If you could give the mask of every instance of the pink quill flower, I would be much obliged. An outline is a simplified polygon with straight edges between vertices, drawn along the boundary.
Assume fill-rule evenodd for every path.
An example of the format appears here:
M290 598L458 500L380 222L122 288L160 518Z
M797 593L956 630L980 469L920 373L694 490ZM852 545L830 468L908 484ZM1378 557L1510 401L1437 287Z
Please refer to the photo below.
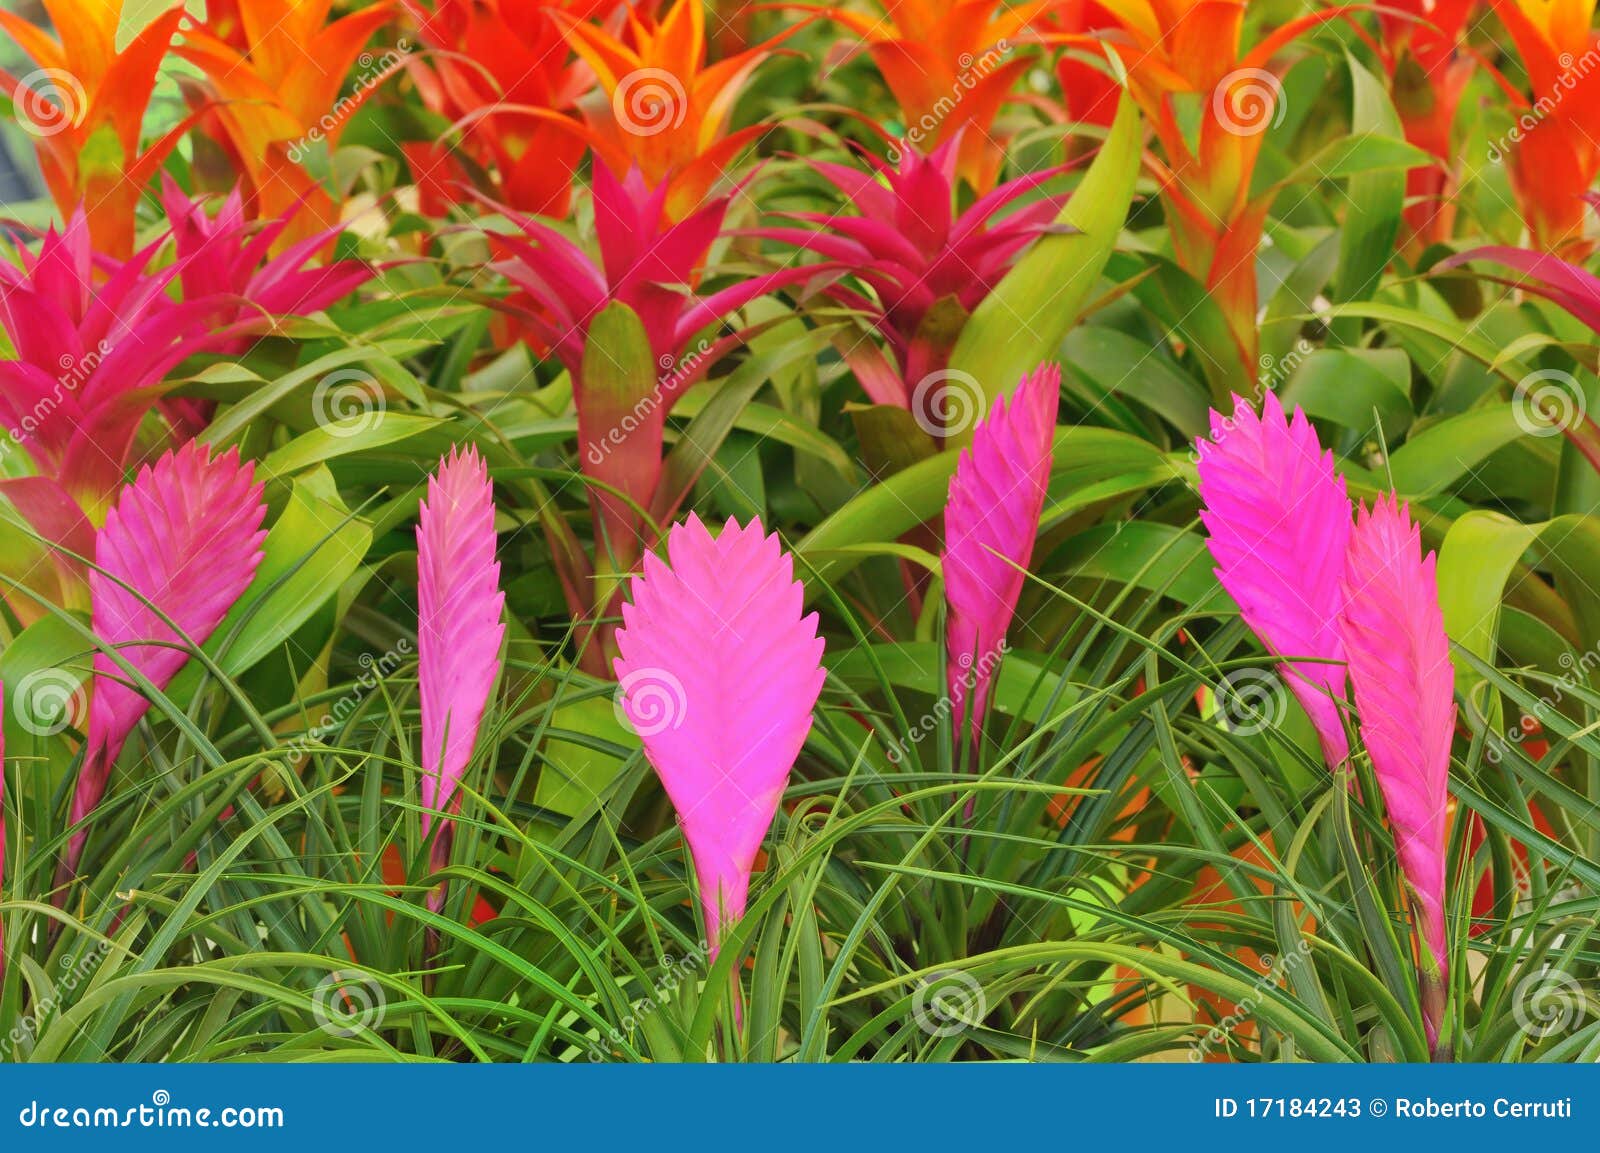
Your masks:
M1345 556L1350 535L1351 507L1344 482L1301 409L1288 420L1277 397L1268 391L1259 417L1245 399L1236 397L1233 417L1211 412L1212 440L1197 444L1201 515L1219 582L1240 607L1244 621L1273 655L1284 660L1278 670L1315 725L1325 760L1332 769L1348 759L1349 747L1338 703L1345 696L1346 672L1343 663L1344 646L1339 629Z
M973 736L977 737L993 674L1023 586L1023 568L1030 564L1049 478L1060 381L1059 366L1047 363L1025 377L1009 400L1000 397L975 428L972 445L962 452L949 488L942 567L949 613L947 628L947 679L958 734L964 717L970 716ZM971 710L966 708L970 686Z
M118 648L123 659L159 689L165 689L188 661L187 645L203 645L251 582L263 555L263 485L253 480L253 464L240 462L236 448L214 459L206 447L193 442L146 467L121 493L95 538L96 569L89 574L93 630L104 643ZM85 757L72 801L70 819L75 825L94 811L103 796L112 767L129 735L151 704L107 655L96 653ZM59 875L63 882L76 869L88 830L80 830L72 835Z
M693 514L668 532L666 563L653 553L646 555L616 638L621 655L614 663L624 710L676 810L694 861L712 953L721 941L722 927L744 914L754 859L775 815L792 768L810 730L824 675L817 614L803 615L803 589L776 534L767 535L758 519L741 529L731 518L716 539Z
M1402 871L1419 907L1420 937L1436 969L1422 973L1424 1019L1430 1046L1437 1043L1448 964L1444 910L1447 799L1450 752L1456 712L1453 696L1454 680L1435 576L1435 554L1421 555L1420 532L1404 505L1391 495L1358 512L1345 566L1342 631L1363 741L1371 758L1395 838Z
M499 586L500 565L495 558L494 498L486 465L474 447L453 450L428 480L428 491L420 509L416 535L418 550L418 644L423 776L421 780L422 830L427 836L434 813L451 814L460 806L456 791L470 759L486 705L500 669L500 651L505 631L502 619L504 595ZM448 856L448 842L443 836L433 856L440 865Z

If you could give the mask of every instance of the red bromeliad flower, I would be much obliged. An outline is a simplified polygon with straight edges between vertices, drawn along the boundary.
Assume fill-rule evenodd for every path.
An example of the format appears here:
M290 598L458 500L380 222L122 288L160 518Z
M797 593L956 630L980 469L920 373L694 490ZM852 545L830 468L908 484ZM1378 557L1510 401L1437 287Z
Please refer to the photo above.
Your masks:
M374 62L354 91L341 99L340 90L368 39L395 14L392 3L379 2L328 23L331 0L210 0L205 23L186 27L176 53L202 70L212 91L194 93L192 101L206 107L221 131L210 134L227 142L234 168L247 179L250 209L265 218L283 218L300 205L305 209L279 236L279 243L294 243L336 223L338 215L331 197L302 167L303 153L321 141L332 151L351 115L381 80L400 67L401 53L395 51Z
M529 0L439 0L430 7L406 0L421 42L432 51L409 60L408 70L426 107L463 129L459 156L444 142L406 142L402 147L421 191L423 212L440 216L444 205L460 199L460 186L476 183L480 191L521 211L561 218L567 214L572 179L585 151L583 139L569 127L548 120L546 113L574 114L579 98L595 86L589 67L574 60L554 13L560 7L583 19L615 9L618 0L579 0L564 6ZM481 171L486 179L473 182L466 161Z
M1383 35L1384 62L1389 74L1394 102L1407 140L1437 158L1434 165L1412 168L1407 175L1407 194L1413 201L1405 210L1405 225L1416 244L1422 247L1447 240L1453 228L1456 154L1451 145L1452 128L1464 89L1476 66L1476 58L1462 47L1462 39L1479 0L1399 0L1378 9Z
M1495 11L1512 36L1529 79L1529 98L1508 89L1535 124L1522 132L1509 155L1513 183L1534 248L1577 260L1587 255L1593 244L1583 236L1587 195L1600 172L1600 69L1573 67L1600 44L1600 36L1591 29L1596 0L1491 0Z
M228 334L213 327L217 306L211 299L175 304L166 292L178 269L147 270L163 240L150 244L124 263L100 259L92 248L87 214L75 212L64 231L48 230L36 254L19 249L20 267L0 261L0 324L16 356L0 363L0 419L10 432L10 445L25 448L40 477L97 524L123 479L138 432L151 405L161 397L161 379L182 360Z
M626 9L620 34L552 8L571 46L597 77L599 90L580 103L588 141L601 162L620 178L637 168L651 187L666 185L665 209L670 220L682 220L700 209L739 152L766 128L763 124L729 132L733 108L750 76L772 53L773 47L797 28L787 28L771 40L707 66L703 0L673 0L660 17L651 14L652 5Z
M683 356L698 333L772 289L814 274L815 268L798 268L749 277L707 296L693 292L711 244L718 236L730 198L716 198L676 224L664 223L668 186L651 187L636 169L620 180L599 164L593 176L594 215L600 261L546 223L511 213L522 235L491 234L490 241L502 258L494 265L523 295L516 308L532 341L550 350L568 370L573 382L584 474L622 495L591 488L597 550L617 573L629 572L651 542L637 508L651 509L659 520L670 518L675 507L652 507L661 472L665 419L684 390L700 379L737 337L730 336L705 342L691 358ZM639 319L655 373L654 394L640 404L591 390L583 370L591 322L607 307L622 304ZM586 612L590 606L574 604L574 611Z
M815 10L849 29L862 41L898 103L906 125L906 151L915 146L925 151L960 136L957 169L961 177L981 193L995 187L1004 158L1004 142L995 136L995 120L1018 77L1032 64L1029 58L1015 54L1018 38L1047 6L1043 0L998 6L987 0L884 0L882 17L831 7Z
M909 409L927 404L917 385L944 370L965 321L1036 237L1052 228L1062 198L1043 198L1001 218L1004 209L1060 172L1058 167L1009 181L959 214L953 208L958 190L956 170L962 137L958 132L927 156L907 148L896 168L868 154L866 171L833 162L813 161L812 166L844 195L855 214L783 214L817 229L768 228L760 235L810 250L839 263L873 292L870 298L836 281L826 292L831 298L865 316L888 343L892 364L872 345L856 341L842 351L873 402Z
M60 41L11 12L0 10L0 26L38 67L19 79L0 71L0 79L14 95L20 125L32 135L46 184L63 218L83 207L96 251L118 258L127 258L134 250L136 209L145 186L190 125L189 119L175 126L142 152L142 124L160 65L183 16L182 6L174 6L151 21L120 51L115 48L124 8L121 0L43 0Z
M1084 30L1041 34L1041 40L1117 58L1127 69L1130 91L1155 133L1162 155L1146 157L1160 182L1177 263L1209 291L1227 319L1245 365L1256 365L1257 253L1273 193L1252 197L1251 184L1264 135L1275 119L1280 83L1267 67L1285 46L1307 29L1343 14L1344 8L1327 9L1287 22L1245 52L1241 46L1246 0L1152 0L1148 5L1075 5L1062 18L1078 22ZM1099 108L1098 98L1090 94L1089 107Z

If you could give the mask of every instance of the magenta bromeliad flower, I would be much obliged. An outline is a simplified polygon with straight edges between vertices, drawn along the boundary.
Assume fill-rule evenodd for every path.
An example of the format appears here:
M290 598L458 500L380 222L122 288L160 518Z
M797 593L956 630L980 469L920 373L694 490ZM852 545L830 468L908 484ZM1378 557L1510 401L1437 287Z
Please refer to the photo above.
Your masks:
M652 542L637 508L650 509L660 524L674 516L677 506L652 508L662 469L665 422L675 403L739 338L734 334L702 342L691 357L683 355L698 333L771 290L812 276L815 269L795 268L745 278L722 290L702 295L695 291L709 250L719 235L731 197L717 198L676 224L663 223L667 185L650 188L636 169L620 180L599 164L593 174L594 221L600 256L597 263L582 247L540 221L500 208L521 230L522 236L492 234L489 239L504 257L494 265L523 295L525 306L517 309L533 341L550 349L571 374L577 411L582 471L595 482L589 497L595 524L595 549L613 573L630 572ZM592 320L616 302L626 306L639 318L657 374L653 393L641 400L585 387L583 360ZM585 586L589 574L563 574L568 588ZM575 603L571 607L580 618L596 607Z
M1046 197L999 218L1013 202L1065 170L1061 166L1020 177L983 196L958 216L953 207L959 184L957 170L960 132L925 156L907 146L896 166L867 154L867 171L832 162L810 161L811 166L838 189L854 210L854 214L787 213L782 215L815 228L766 228L759 235L812 251L848 269L872 293L871 298L837 281L826 292L832 299L866 317L889 344L892 363L873 347L860 343L843 351L872 401L910 409L916 383L945 368L962 325L1034 239L1053 228L1063 197Z
M429 478L427 495L421 504L416 532L418 551L418 668L421 711L423 836L428 836L434 814L453 814L459 807L458 787L470 758L487 702L500 671L504 597L499 585L500 566L495 558L494 497L486 465L474 447L463 452L454 448ZM450 840L446 826L432 850L435 868L448 861Z
M1276 395L1268 391L1259 417L1247 401L1236 396L1232 418L1211 412L1211 441L1197 444L1201 515L1220 584L1239 606L1245 622L1280 663L1279 672L1314 723L1326 763L1334 769L1348 758L1349 746L1339 705L1345 694L1344 647L1338 624L1343 605L1344 558L1350 535L1351 508L1344 482L1301 409L1288 420Z
M19 247L17 265L0 260L0 324L15 356L0 362L0 418L9 432L9 446L24 448L41 476L60 485L96 524L121 484L143 418L160 395L161 379L179 362L216 341L214 302L174 303L166 293L177 269L147 270L162 242L149 245L123 264L98 257L92 250L86 216L79 210L62 231L47 230L36 254Z
M189 645L203 645L249 585L263 556L263 483L253 480L254 464L241 464L236 448L213 458L208 448L193 442L146 467L122 491L95 538L96 568L90 575L93 632L156 689L163 691L189 660ZM96 653L85 755L71 803L70 822L78 825L98 807L114 765L130 733L150 707L150 701L106 653ZM88 829L80 829L72 835L59 869L58 884L70 879L81 856Z
M975 428L972 444L962 452L949 488L942 567L949 612L947 627L947 681L958 738L964 717L970 717L972 737L977 740L991 685L1031 559L1049 480L1060 383L1060 367L1048 363L1024 378L1009 400L1001 396Z
M1382 792L1403 873L1419 907L1419 958L1424 1022L1430 1047L1437 1048L1449 975L1444 900L1449 761L1456 711L1453 695L1454 677L1435 576L1435 553L1422 557L1419 529L1403 504L1390 495L1358 511L1344 568L1342 633L1362 736Z
M614 663L624 710L676 810L694 861L710 947L714 955L726 926L744 913L753 865L810 728L824 678L817 614L803 615L803 586L794 578L792 558L756 519L742 529L732 518L715 539L693 514L668 532L665 562L653 553L645 556L643 574L632 581L632 601L623 605L623 627L615 636L621 655Z
M258 226L246 221L241 193L237 186L224 200L215 216L207 215L204 197L189 198L169 175L163 174L162 203L170 223L179 282L185 302L210 301L217 304L213 324L237 325L238 335L212 341L207 350L235 356L244 353L256 337L272 329L274 317L310 315L342 299L373 277L377 271L361 260L342 260L318 267L307 266L341 229L332 228L295 243L274 256L271 248L294 219L294 211ZM208 423L215 404L202 400L175 397L164 405L169 415L196 433Z

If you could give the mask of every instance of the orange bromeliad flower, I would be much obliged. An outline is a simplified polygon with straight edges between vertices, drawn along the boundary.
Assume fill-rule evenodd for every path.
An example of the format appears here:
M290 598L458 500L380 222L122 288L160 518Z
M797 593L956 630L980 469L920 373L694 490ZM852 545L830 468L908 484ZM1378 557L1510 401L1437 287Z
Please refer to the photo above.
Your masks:
M729 133L730 115L747 79L770 56L773 46L795 29L789 28L768 41L706 67L705 15L701 0L674 0L660 17L628 8L620 34L551 9L573 50L594 72L601 88L580 104L588 130L585 134L598 157L620 178L636 167L651 187L667 182L666 214L670 221L682 220L701 206L738 152L765 128L760 124Z
M338 222L332 199L302 165L303 153L322 141L332 150L349 117L375 85L399 62L399 53L374 63L353 95L340 98L345 79L373 33L394 14L391 3L377 3L327 24L331 0L209 0L205 24L187 27L177 53L203 71L218 101L211 110L235 166L248 183L252 210L259 216L276 219L302 203L306 209L279 241L281 247L310 236Z
M994 136L994 123L1018 76L1029 67L1031 59L1013 54L1021 35L1046 8L1044 1L998 6L990 0L884 0L884 17L873 17L833 7L819 10L860 37L897 102L906 121L906 142L925 154L969 124L962 138L957 172L980 193L990 191L997 182L1004 157L1003 142Z
M0 24L38 68L19 79L0 71L0 79L13 94L21 126L33 136L41 169L51 195L64 218L83 204L95 250L118 259L131 256L135 241L135 210L144 187L190 124L178 124L141 153L141 127L160 64L184 13L178 5L151 20L120 52L115 46L123 8L121 0L43 0L60 41L15 14L0 9Z
M1522 102L1526 111L1514 136L1510 171L1534 248L1581 260L1593 245L1583 237L1586 195L1600 171L1600 72L1592 55L1600 38L1591 28L1596 0L1492 0L1496 12L1512 36L1528 76L1532 99Z
M1307 29L1339 15L1343 9L1326 9L1283 24L1245 53L1240 45L1247 0L1108 0L1102 4L1074 5L1070 16L1085 25L1075 32L1045 34L1043 40L1117 57L1127 70L1131 93L1154 130L1162 156L1146 158L1160 181L1177 264L1207 288L1227 318L1245 365L1255 364L1257 295L1256 256L1273 193L1251 197L1251 183L1264 135L1277 119L1280 81L1267 67L1282 48ZM1068 94L1069 107L1096 103Z
M1423 246L1449 239L1455 216L1452 129L1461 98L1477 62L1472 54L1462 50L1461 41L1479 0L1394 0L1386 7L1407 13L1410 18L1380 9L1385 65L1390 77L1393 97L1407 141L1430 153L1438 163L1408 170L1405 225L1414 243Z

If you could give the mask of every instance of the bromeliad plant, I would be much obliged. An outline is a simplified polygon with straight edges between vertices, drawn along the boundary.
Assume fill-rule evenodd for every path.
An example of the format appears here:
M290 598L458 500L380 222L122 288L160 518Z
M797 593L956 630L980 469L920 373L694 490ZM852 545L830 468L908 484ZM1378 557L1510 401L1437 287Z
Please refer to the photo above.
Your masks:
M709 6L696 0L235 2L140 13L48 0L54 31L7 16L11 109L37 133L36 201L6 205L0 296L0 1035L26 1060L918 1060L1591 1061L1600 1056L1596 945L1600 484L1588 123L1589 3L1326 7L1217 2Z

